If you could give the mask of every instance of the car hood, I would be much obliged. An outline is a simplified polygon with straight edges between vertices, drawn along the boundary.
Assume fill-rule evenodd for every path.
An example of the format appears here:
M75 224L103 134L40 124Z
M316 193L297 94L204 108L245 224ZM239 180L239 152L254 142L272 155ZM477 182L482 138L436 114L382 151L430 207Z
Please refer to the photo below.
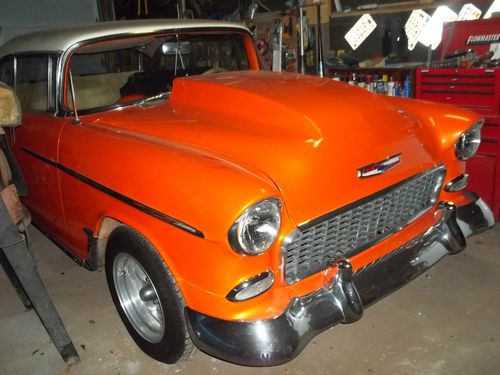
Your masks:
M317 77L285 73L279 74L268 72L236 72L176 79L169 101L165 105L136 107L102 113L91 120L103 125L119 129L150 142L179 142L209 151L218 157L228 159L246 169L266 175L277 187L283 196L290 218L297 225L371 194L440 163L437 153L423 141L421 124L403 111L389 104L379 96L345 84ZM384 174L368 178L359 178L357 169L401 153L401 164Z

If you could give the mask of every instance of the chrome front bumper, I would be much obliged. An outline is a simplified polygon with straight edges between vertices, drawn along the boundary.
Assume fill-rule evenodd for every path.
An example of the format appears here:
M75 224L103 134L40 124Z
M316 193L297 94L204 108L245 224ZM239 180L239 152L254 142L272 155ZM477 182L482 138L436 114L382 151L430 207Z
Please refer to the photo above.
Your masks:
M475 196L470 204L457 208L454 204L441 203L437 211L437 220L435 225L421 235L376 261L352 273L351 264L346 260L339 260L336 264L339 269L334 279L322 288L310 294L293 299L282 314L272 319L255 321L225 321L202 314L186 307L185 314L192 340L202 350L213 356L234 363L250 366L271 366L284 363L297 356L315 335L339 323L351 323L361 318L364 308L372 304L415 278L430 268L446 255L462 251L465 247L465 237L481 232L494 225L493 215L487 205L479 197Z

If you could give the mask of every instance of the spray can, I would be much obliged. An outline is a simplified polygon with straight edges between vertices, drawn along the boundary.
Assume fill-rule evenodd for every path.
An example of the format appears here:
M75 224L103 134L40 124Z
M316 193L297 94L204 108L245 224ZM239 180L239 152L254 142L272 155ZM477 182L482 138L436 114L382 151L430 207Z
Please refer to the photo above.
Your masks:
M396 81L394 85L393 92L393 96L400 97L401 95L401 86L399 82L400 81Z
M386 95L387 95L388 89L388 75L386 74L385 73L382 77L382 84L383 86L381 92L382 93Z
M404 82L404 90L403 96L407 98L410 98L411 94L411 83L410 78L407 74L405 81Z

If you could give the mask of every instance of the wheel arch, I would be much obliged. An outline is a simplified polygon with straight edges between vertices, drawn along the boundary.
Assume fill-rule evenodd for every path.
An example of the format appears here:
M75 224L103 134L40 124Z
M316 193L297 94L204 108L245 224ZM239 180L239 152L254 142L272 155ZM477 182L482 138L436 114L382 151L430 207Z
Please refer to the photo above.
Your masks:
M131 231L135 232L144 238L155 250L163 260L176 279L177 274L175 265L168 255L167 250L161 247L162 241L155 236L155 230L148 230L149 226L148 220L140 220L141 224L130 217L122 218L117 215L106 215L100 219L94 233L94 243L91 247L89 254L90 260L96 265L95 269L105 266L105 262L107 245L111 236L117 228L127 228ZM179 230L174 227L171 228L174 230ZM157 220L153 218L151 220ZM186 235L191 236L191 234Z
M93 259L97 267L102 267L105 263L105 256L106 248L109 238L111 234L117 227L124 226L129 226L114 218L109 216L104 216L101 221L96 231L95 240L95 247L94 252L89 254Z

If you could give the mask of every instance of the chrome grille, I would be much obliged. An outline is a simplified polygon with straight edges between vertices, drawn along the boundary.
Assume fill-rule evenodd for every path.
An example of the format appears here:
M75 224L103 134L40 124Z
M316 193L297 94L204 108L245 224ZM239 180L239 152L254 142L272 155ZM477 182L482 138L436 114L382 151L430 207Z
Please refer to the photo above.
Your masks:
M436 203L445 173L445 169L441 166L412 177L375 194L327 214L300 227L285 240L283 250L285 278L286 282L290 284L327 268L329 263L339 258L348 258L362 251L387 237L411 222L428 210Z

